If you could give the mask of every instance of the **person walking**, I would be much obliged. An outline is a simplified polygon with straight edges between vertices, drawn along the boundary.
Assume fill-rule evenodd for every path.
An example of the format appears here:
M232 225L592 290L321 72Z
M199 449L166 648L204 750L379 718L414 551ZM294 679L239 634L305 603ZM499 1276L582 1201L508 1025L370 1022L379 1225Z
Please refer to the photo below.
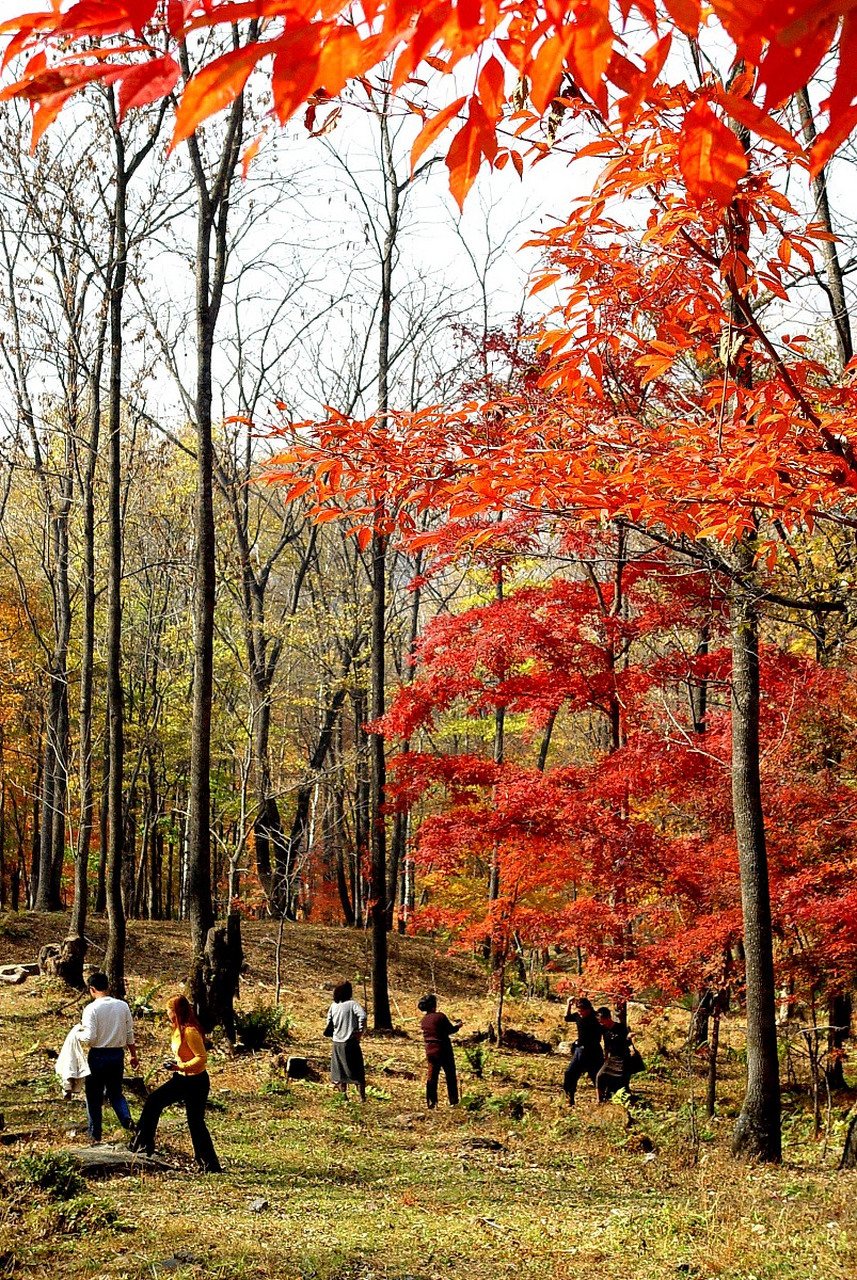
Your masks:
M131 1144L131 1150L153 1155L158 1124L163 1111L169 1106L180 1104L184 1106L196 1162L203 1172L218 1173L222 1171L205 1119L206 1104L210 1090L210 1080L207 1070L207 1054L203 1031L187 998L181 994L167 1001L166 1010L172 1030L171 1043L174 1059L165 1062L164 1067L172 1073L171 1078L149 1095L144 1104L136 1134Z
M592 1004L587 998L581 997L575 1001L569 999L565 1014L565 1021L576 1025L577 1039L572 1050L571 1061L564 1075L563 1086L570 1106L574 1105L576 1090L580 1077L587 1073L595 1086L597 1075L604 1062L604 1056L602 1050L602 1029ZM572 1003L576 1003L576 1012L572 1011Z
M438 1102L438 1085L440 1073L443 1069L450 1106L457 1106L459 1099L455 1059L450 1037L459 1031L462 1024L453 1024L446 1015L437 1011L437 997L433 993L423 997L418 1003L419 1010L424 1013L420 1026L424 1037L427 1062L426 1102L429 1109L434 1109Z
M597 1016L602 1032L604 1044L604 1062L596 1077L596 1086L599 1103L606 1102L619 1088L627 1088L630 1077L631 1044L627 1027L614 1021L609 1008L603 1006L597 1010Z
M124 1056L127 1047L132 1065L135 1069L139 1066L132 1015L127 1002L110 996L108 976L96 971L89 977L89 988L92 999L82 1012L80 1041L89 1046L88 1057L89 1074L85 1076L84 1085L89 1140L93 1143L101 1143L103 1103L105 1093L122 1127L132 1132L134 1128L128 1104L123 1094Z
M352 1084L357 1087L361 1103L366 1101L365 1065L360 1041L367 1024L367 1012L354 998L351 982L345 981L336 986L333 993L333 1001L328 1009L325 1035L332 1039L331 1079L336 1089L347 1096L347 1085Z

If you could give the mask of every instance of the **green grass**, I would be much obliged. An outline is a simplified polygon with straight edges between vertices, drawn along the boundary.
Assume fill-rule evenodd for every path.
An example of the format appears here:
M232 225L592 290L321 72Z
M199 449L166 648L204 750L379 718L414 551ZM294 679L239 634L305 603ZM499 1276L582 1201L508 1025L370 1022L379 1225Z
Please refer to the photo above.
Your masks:
M395 990L409 1040L365 1040L370 1086L367 1104L335 1094L327 1082L285 1082L275 1054L212 1055L212 1134L227 1173L202 1178L192 1169L185 1122L179 1111L165 1113L159 1139L170 1169L113 1178L61 1202L22 1175L21 1154L47 1170L42 1153L80 1140L65 1135L83 1124L83 1103L62 1103L44 1047L59 1044L69 1019L53 985L39 981L0 992L0 1102L8 1130L35 1131L24 1147L0 1147L0 1274L78 1280L147 1280L170 1274L182 1280L274 1280L570 1280L602 1274L645 1280L852 1280L857 1270L855 1194L857 1175L836 1173L845 1100L838 1100L828 1150L813 1139L806 1096L787 1098L785 1164L775 1169L736 1165L728 1155L729 1134L742 1087L740 1062L729 1063L717 1117L708 1122L698 1109L703 1071L695 1082L698 1145L692 1144L688 1082L681 1055L667 1055L664 1069L640 1077L630 1109L596 1108L588 1083L580 1087L577 1109L569 1111L560 1092L563 1058L524 1058L493 1048L484 1080L475 1079L459 1052L462 1094L482 1099L478 1109L424 1111L422 1100L422 1050L411 1005L426 984L422 972L407 986L407 948L402 943ZM326 995L319 985L339 972L339 952L353 937L333 930L328 973L321 931L308 931L304 955L299 930L291 936L290 1046L323 1066L327 1048L321 1036ZM488 1020L478 976L449 972L449 1011L474 1027ZM558 1005L510 1003L509 1022L547 1036L558 1019ZM163 1057L168 1032L161 1017L138 1029L144 1068ZM260 987L250 998L263 1005L267 992ZM261 1197L269 1203L260 1213L250 1207ZM426 961L414 943L414 966Z

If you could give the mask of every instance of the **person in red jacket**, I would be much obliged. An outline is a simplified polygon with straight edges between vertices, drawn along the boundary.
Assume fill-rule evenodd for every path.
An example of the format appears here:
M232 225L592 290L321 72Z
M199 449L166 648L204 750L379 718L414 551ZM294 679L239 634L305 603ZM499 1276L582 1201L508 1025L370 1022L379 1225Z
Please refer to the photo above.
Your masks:
M440 1072L444 1072L450 1105L454 1106L458 1104L459 1099L455 1060L450 1037L460 1029L461 1024L453 1024L446 1015L437 1011L437 997L432 993L419 1000L418 1007L424 1015L420 1025L424 1037L427 1061L426 1102L430 1109L436 1108L438 1100L438 1084Z

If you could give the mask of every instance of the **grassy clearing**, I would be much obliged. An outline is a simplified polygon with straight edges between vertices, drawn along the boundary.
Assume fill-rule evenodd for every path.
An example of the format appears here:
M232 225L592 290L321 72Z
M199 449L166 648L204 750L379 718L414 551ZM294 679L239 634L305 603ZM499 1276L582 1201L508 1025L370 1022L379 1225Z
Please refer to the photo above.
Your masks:
M432 986L468 1030L485 1025L490 1015L478 966L435 954L427 941L394 939L393 987L397 1020L409 1038L366 1039L371 1095L365 1108L334 1095L326 1083L288 1083L269 1051L230 1057L220 1049L212 1055L212 1133L227 1174L201 1178L191 1170L189 1140L179 1112L166 1113L160 1134L170 1170L112 1179L58 1195L42 1155L77 1142L84 1123L83 1102L63 1103L45 1049L58 1047L78 1008L67 992L43 980L0 990L0 1102L8 1133L30 1135L0 1148L4 1208L0 1214L0 1275L141 1280L145 1277L275 1277L279 1280L557 1280L603 1272L646 1280L714 1276L724 1280L851 1280L857 1270L857 1177L834 1172L841 1136L834 1132L826 1159L812 1136L805 1096L787 1099L786 1162L779 1170L744 1168L728 1158L728 1138L741 1087L738 1054L726 1071L719 1117L710 1123L697 1113L699 1143L692 1144L689 1082L681 1055L669 1049L680 1041L680 1016L643 1034L641 1044L654 1070L641 1079L630 1119L622 1107L596 1109L587 1086L572 1114L558 1091L565 1060L489 1051L480 1080L458 1053L465 1107L428 1114L421 1108L422 1047L417 1035L416 997ZM297 925L289 934L283 977L290 1050L323 1061L322 1019L333 980L348 975L360 996L368 957L360 935ZM177 925L131 926L130 997L141 1010L160 1008L186 965L186 934ZM250 971L242 994L246 1010L271 1002L274 930L260 924L247 931ZM510 1023L546 1038L560 1031L560 1004L536 1001L509 1006ZM0 960L30 958L42 940L61 935L61 921L24 921L28 936L0 934ZM162 1018L143 1015L138 1023L144 1070L160 1063L168 1037ZM833 1111L838 1122L849 1101L842 1097Z

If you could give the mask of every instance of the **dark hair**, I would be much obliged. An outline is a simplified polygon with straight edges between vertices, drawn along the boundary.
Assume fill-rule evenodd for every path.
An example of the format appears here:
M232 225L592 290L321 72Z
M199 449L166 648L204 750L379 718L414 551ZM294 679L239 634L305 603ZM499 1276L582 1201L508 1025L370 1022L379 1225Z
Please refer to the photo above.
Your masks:
M107 975L101 972L94 972L89 976L88 983L89 988L101 992L106 992L109 988L110 984Z
M418 1002L418 1009L424 1013L432 1013L436 1011L437 1007L437 995L430 993L421 998Z
M596 1010L597 1017L602 1018L610 1018L612 1017L610 1009L606 1007L602 1006Z
M593 1006L590 1000L585 997L579 997L576 1001L578 1008L588 1011L593 1011Z
M343 1003L352 999L353 992L352 985L349 981L345 981L335 986L333 993L333 1003Z

